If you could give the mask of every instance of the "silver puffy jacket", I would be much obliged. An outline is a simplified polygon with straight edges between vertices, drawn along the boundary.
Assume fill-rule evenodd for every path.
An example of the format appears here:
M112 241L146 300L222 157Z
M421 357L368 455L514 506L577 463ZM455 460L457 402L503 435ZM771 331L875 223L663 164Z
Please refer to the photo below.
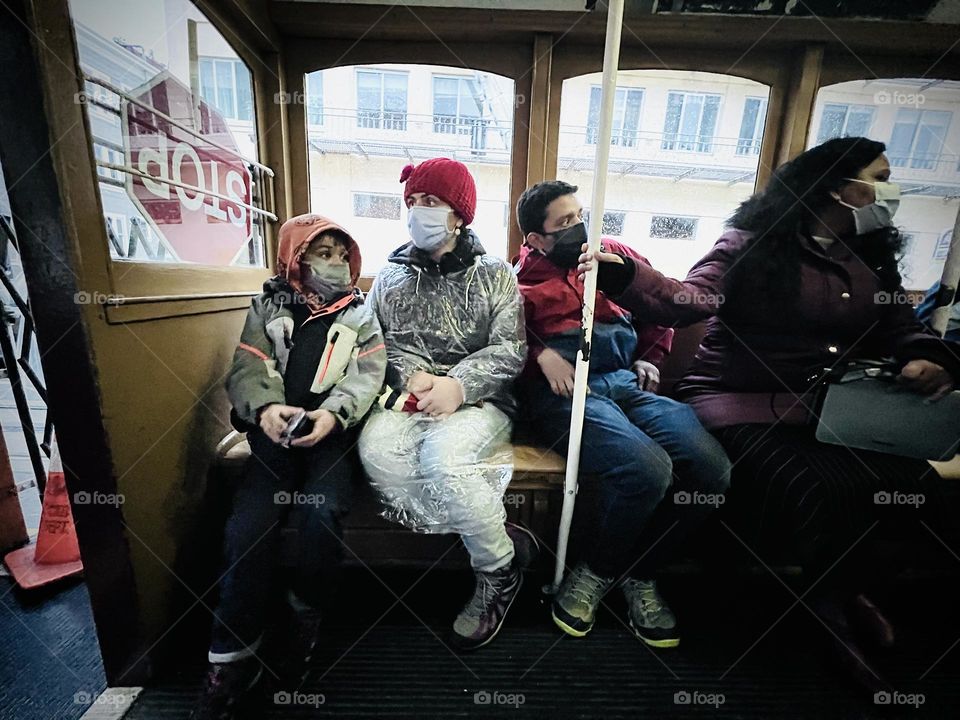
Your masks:
M502 260L486 254L475 234L468 229L459 239L456 248L436 262L409 242L390 254L388 265L377 275L367 299L379 318L387 347L388 361L396 381L403 387L415 372L422 370L435 375L448 375L460 380L464 388L466 406L490 402L511 416L517 409L511 386L525 365L526 347L522 303L513 269Z

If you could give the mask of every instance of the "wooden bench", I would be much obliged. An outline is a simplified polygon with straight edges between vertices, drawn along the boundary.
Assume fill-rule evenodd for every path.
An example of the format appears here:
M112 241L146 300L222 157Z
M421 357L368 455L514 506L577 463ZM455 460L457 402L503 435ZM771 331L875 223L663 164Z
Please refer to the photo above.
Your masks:
M380 517L381 506L369 486L365 484L360 487L352 509L344 521L345 541L350 550L344 560L349 564L366 564L380 566L462 566L466 565L466 554L455 536L415 534ZM509 520L527 525L539 537L552 545L555 541L559 519L566 459L555 451L519 442L513 446L514 474L504 500ZM703 324L678 330L674 338L673 349L661 372L661 393L668 395L691 361L703 335ZM222 482L241 472L250 452L244 435L233 431L217 446L214 475ZM931 463L942 477L960 480L960 455L948 462ZM284 546L288 548L295 540L291 531L285 531Z

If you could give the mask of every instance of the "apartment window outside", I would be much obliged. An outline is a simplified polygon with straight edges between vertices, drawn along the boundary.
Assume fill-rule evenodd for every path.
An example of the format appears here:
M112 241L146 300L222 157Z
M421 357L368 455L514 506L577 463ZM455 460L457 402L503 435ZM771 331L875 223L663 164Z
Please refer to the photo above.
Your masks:
M908 166L915 169L932 170L936 168L945 144L946 135L950 122L952 113L944 111L898 108L887 151L891 165L897 167Z
M601 230L601 235L618 238L623 235L626 213L621 211L605 211L603 214L603 220ZM582 214L584 222L589 226L590 210L584 209Z
M720 105L720 95L678 92L669 93L662 145L662 149L709 153L713 151L713 141Z
M407 130L407 73L375 71L377 70L363 70L357 72L357 127L393 130Z
M253 116L252 85L250 74L243 62L238 59L206 57L199 57L201 95L205 101L215 106L226 119L251 121Z
M637 143L643 93L642 89L617 88L615 95L611 144L627 147L634 147ZM596 85L591 87L590 104L586 134L586 143L596 145L599 131L599 120L602 88Z
M433 81L433 131L437 133L452 133L469 134L473 126L481 117L481 93L477 82L471 78L434 76Z
M323 71L316 71L318 72L308 73L305 77L305 81L307 93L306 100L306 105L307 123L311 126L322 126L324 122L323 95Z
M399 220L401 215L401 199L399 195L394 195L367 193L353 193L353 216L358 217L391 220Z
M740 131L736 148L736 155L759 155L760 151L767 108L767 98L760 98L748 97L745 101Z
M675 240L694 240L696 236L697 224L697 218L693 217L654 215L651 220L649 233L651 238Z
M828 103L823 106L817 140L818 145L832 138L867 136L870 131L875 110L869 106Z

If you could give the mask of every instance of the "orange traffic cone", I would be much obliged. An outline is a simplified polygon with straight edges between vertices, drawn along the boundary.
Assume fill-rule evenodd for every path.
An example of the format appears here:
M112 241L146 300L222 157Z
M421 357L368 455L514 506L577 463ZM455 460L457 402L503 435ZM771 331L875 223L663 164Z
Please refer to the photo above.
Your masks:
M81 572L82 566L76 532L66 487L63 469L56 442L54 437L49 467L48 477L44 494L39 531L36 542L7 554L4 561L15 581L25 589L32 589Z

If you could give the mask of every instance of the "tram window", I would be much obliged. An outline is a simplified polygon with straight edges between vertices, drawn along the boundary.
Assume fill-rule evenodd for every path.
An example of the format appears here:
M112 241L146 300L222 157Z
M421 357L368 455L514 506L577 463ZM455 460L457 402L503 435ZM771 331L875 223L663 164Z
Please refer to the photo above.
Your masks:
M503 207L509 203L514 102L514 81L489 73L460 68L425 65L389 64L330 68L308 73L305 78L311 211L331 217L346 226L363 246L363 275L374 275L386 264L388 254L407 240L406 211L398 206L399 175L404 165L434 157L450 157L465 163L476 180L478 199L476 215L471 225L488 253L506 258L508 246ZM310 121L310 116L322 117L322 124ZM413 99L424 99L415 105L407 102Z
M259 167L251 72L221 34L189 0L70 0L81 68L85 76L85 92L76 97L87 109L103 210L114 237L108 239L112 259L119 261L186 263L225 266L264 266L264 216L256 210L262 206L263 168ZM150 107L174 119L182 128L150 110Z
M901 186L902 198L894 221L907 238L900 266L904 285L908 290L925 290L940 278L960 201L960 127L954 118L960 111L960 82L923 78L855 80L820 88L812 119L810 146L837 136L862 135L885 143L892 172L891 180Z
M710 248L723 231L725 221L743 200L753 193L767 109L768 87L736 76L690 71L645 70L619 71L605 204L619 215L616 234L607 231L607 216L612 210L605 211L603 234L612 235L648 258L656 268L668 275L682 277ZM578 197L586 210L590 208L596 143L595 130L599 115L599 100L596 90L602 76L598 73L566 79L562 88L557 178L579 186Z

